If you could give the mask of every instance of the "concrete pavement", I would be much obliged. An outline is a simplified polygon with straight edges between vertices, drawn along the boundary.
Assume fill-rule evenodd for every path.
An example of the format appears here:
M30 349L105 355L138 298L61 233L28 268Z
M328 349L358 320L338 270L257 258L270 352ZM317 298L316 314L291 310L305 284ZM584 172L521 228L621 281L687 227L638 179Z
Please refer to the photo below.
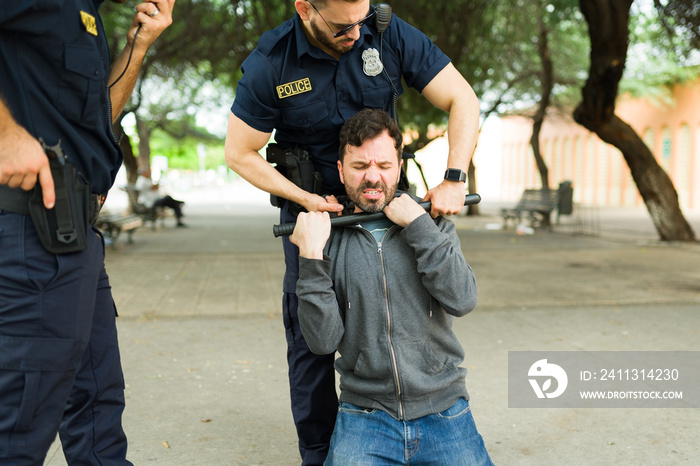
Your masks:
M700 456L698 437L699 409L508 409L507 351L700 350L700 244L668 244L657 241L647 213L640 208L599 211L599 237L572 235L572 218L550 232L537 230L533 236L517 236L514 230L492 230L499 220L497 207L483 200L480 218L455 217L465 255L477 274L480 306L471 314L455 321L455 330L466 350L467 384L477 425L496 464L520 465L551 464L694 464ZM106 263L120 317L118 324L127 391L124 426L130 442L129 459L136 465L291 465L300 463L289 405L285 339L281 314L282 255L280 241L271 234L278 213L256 189L242 183L227 187L202 189L183 194L188 229L173 229L174 218L155 231L139 228L130 246L121 238L115 250L108 250ZM66 465L58 444L53 445L46 465ZM696 233L700 236L700 215L688 215Z

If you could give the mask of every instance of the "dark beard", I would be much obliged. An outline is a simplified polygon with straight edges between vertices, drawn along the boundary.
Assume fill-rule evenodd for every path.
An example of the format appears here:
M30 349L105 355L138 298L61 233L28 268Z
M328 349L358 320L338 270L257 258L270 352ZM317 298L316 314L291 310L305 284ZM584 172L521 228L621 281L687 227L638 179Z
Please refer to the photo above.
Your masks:
M327 48L337 53L342 54L347 52L351 50L355 46L348 47L340 45L340 43L334 41L326 36L321 29L318 28L314 22L310 22L312 32L315 39L321 44Z
M353 188L346 186L347 193L355 205L365 212L370 213L375 213L383 211L383 210L393 198L397 189L396 185L390 188L386 186L383 182L380 181L374 184L371 184L367 182L362 183L358 188ZM381 189L384 194L384 198L376 200L367 200L362 196L362 192L367 189L373 189L371 188Z

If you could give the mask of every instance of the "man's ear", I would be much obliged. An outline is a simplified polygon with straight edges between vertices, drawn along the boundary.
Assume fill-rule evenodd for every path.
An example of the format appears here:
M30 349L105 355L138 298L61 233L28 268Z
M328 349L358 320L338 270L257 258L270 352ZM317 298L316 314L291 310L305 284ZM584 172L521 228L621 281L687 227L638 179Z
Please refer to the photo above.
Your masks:
M295 8L300 17L303 21L309 21L310 18L309 15L310 6L306 0L295 0Z
M342 184L346 184L344 182L343 170L342 165L342 163L339 159L337 162L337 165L339 173L340 180Z

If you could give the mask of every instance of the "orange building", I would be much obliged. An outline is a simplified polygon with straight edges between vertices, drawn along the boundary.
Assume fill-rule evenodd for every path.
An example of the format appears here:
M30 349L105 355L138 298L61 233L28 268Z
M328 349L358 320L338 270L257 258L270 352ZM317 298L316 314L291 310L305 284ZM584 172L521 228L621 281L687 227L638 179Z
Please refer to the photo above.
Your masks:
M641 205L642 201L624 158L618 149L601 141L597 136L576 123L570 115L552 115L545 120L540 137L542 154L549 169L550 186L555 187L563 180L573 181L575 202L599 206L616 207ZM700 209L700 84L700 79L696 84L675 86L671 103L652 102L646 99L619 98L615 113L637 132L672 179L677 191L682 209ZM541 184L529 141L532 133L532 121L522 117L511 116L501 118L498 136L500 141L501 159L500 170L501 200L517 200L524 188L539 188Z

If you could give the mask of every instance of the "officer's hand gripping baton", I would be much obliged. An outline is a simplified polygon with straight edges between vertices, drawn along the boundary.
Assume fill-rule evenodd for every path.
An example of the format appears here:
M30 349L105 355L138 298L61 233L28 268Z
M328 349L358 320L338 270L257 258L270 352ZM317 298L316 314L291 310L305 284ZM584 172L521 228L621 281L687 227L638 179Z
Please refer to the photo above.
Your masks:
M362 222L380 220L386 218L385 212L378 212L369 214L365 213L359 213L331 218L331 227L339 227L353 225ZM281 224L273 226L273 233L275 237L284 236L288 236L293 233L296 223ZM478 204L481 199L479 194L466 194L464 205L471 205ZM432 207L430 201L419 202L419 205L427 211Z

